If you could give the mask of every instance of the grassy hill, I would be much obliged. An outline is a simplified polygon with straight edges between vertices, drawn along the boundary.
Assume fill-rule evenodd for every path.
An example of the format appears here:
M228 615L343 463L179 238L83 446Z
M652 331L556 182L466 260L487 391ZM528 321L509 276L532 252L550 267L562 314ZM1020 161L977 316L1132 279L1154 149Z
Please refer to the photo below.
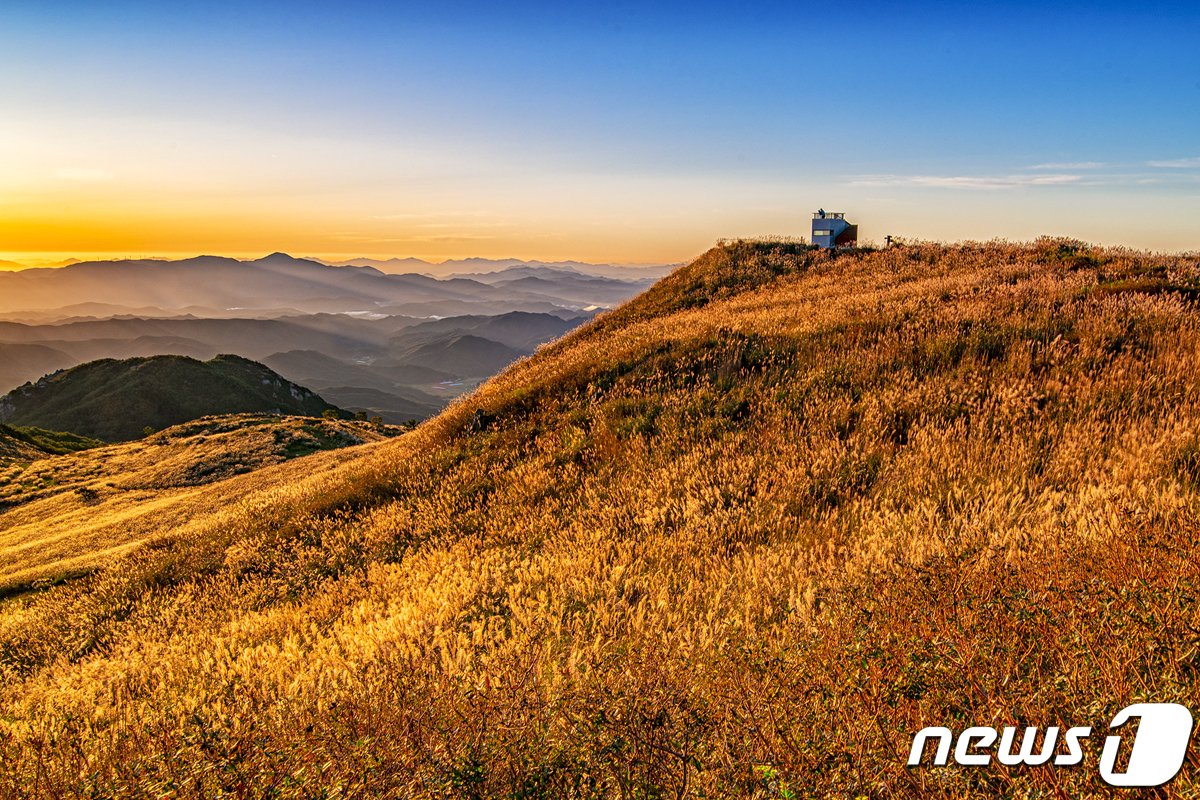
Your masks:
M65 431L107 441L125 441L143 436L145 427L155 430L210 415L249 412L273 412L316 416L333 407L309 390L289 382L261 364L237 356L222 355L205 362L182 356L156 356L121 360L105 359L88 363L44 377L35 383L25 384L0 399L0 421Z
M49 431L34 427L16 427L0 424L0 467L5 466L15 461L30 461L54 455L62 455L100 446L103 442L74 434L54 431Z
M188 524L188 499L213 502L200 487L220 483L220 503L231 504L273 473L269 467L314 454L385 440L403 433L403 428L357 421L242 414L204 418L173 427L138 441L114 445L31 429L14 430L16 441L36 443L37 450L26 453L34 458L5 463L2 456L7 426L0 426L0 598L26 592L43 583L52 583L92 572L147 539ZM55 458L50 447L65 453L86 445L95 449ZM318 469L306 459L307 469Z
M537 351L406 437L337 453L320 453L171 496L145 495L168 523L86 575L0 604L0 785L26 794L479 797L1020 797L1100 794L1093 738L1082 768L905 769L911 736L924 725L1105 725L1117 709L1140 699L1200 706L1200 322L1198 262L1045 240L1032 245L917 246L840 254L745 241L714 249L622 308ZM1192 797L1200 788L1193 762L1164 793Z

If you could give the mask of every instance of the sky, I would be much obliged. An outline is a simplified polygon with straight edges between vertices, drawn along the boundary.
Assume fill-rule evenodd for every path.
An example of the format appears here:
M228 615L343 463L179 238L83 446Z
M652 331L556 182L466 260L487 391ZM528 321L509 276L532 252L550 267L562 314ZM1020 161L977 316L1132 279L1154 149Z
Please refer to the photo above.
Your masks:
M511 257L620 263L674 263L690 259L723 237L805 236L816 208L845 211L865 239L1022 240L1048 234L1164 251L1200 251L1200 4L1193 2L664 3L288 2L6 2L0 12L0 259L43 264L63 257L293 254L326 257Z

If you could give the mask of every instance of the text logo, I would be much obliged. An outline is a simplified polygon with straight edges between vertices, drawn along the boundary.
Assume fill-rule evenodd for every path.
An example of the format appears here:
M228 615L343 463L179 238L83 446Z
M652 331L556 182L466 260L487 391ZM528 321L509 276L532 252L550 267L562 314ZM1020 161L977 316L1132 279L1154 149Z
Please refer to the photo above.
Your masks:
M946 766L952 753L955 763L964 766L987 766L994 756L991 750L999 742L995 750L996 761L1007 766L1040 766L1052 762L1057 766L1074 766L1084 761L1081 741L1092 736L1092 727L1070 727L1060 739L1059 727L1047 727L1038 747L1038 727L1027 727L1017 742L1018 729L1006 726L1001 733L989 726L974 726L963 730L956 738L950 729L943 727L925 727L914 737L908 761L908 766L919 766L926 755L927 744L933 742L933 766ZM1110 723L1110 730L1118 730L1135 718L1139 720L1136 735L1129 749L1128 761L1123 770L1117 771L1117 761L1122 748L1122 735L1107 735L1101 753L1099 769L1101 777L1109 785L1123 787L1152 787L1162 785L1177 775L1186 757L1193 727L1193 716L1185 706L1172 703L1137 703L1122 709Z

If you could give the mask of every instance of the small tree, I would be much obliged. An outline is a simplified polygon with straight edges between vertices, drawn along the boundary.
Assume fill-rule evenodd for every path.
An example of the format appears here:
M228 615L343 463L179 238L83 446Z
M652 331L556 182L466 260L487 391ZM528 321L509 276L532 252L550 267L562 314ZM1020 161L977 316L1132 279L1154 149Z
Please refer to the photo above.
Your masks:
M328 420L335 420L340 419L340 414L338 410L330 408L332 409L327 409L322 412L322 418Z

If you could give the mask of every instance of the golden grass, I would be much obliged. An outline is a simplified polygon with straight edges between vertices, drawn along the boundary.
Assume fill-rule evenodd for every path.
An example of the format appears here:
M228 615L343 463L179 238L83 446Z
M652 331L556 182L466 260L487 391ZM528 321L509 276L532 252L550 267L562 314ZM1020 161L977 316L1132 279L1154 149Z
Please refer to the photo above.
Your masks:
M302 467L266 469L301 454L383 440L399 434L402 429L353 421L244 414L205 418L165 430L143 440L54 457L11 463L0 477L0 597L91 572L157 534L175 534L216 513L222 513L238 498L352 458L345 453L314 461L306 459Z
M905 770L911 734L926 724L1105 724L1116 710L1139 699L1200 705L1200 524L1200 323L1197 261L1044 241L1031 245L919 246L836 255L784 244L734 243L715 249L633 302L511 368L407 437L360 450L342 464L324 454L194 490L188 523L164 529L88 576L0 605L0 790L17 796L97 795L299 797L1098 796L1094 751L1082 768ZM1198 790L1194 759L1166 793L1189 797ZM485 430L471 431L475 408L485 410Z

